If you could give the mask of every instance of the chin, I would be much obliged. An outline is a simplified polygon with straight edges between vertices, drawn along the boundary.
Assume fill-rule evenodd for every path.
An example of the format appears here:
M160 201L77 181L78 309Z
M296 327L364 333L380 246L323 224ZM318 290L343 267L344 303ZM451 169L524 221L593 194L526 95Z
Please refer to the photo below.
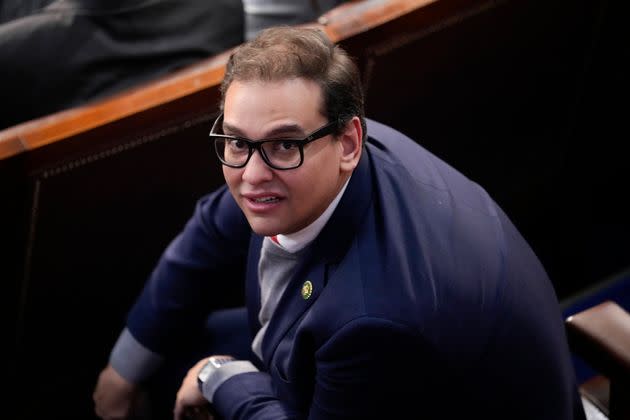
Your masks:
M283 230L279 226L275 226L271 223L269 221L261 220L254 218L248 218L249 225L254 233L261 236L271 236L281 234Z
M267 229L261 228L263 229L259 229L250 225L252 227L252 231L256 234L260 236L272 236L280 234L280 233L273 230Z

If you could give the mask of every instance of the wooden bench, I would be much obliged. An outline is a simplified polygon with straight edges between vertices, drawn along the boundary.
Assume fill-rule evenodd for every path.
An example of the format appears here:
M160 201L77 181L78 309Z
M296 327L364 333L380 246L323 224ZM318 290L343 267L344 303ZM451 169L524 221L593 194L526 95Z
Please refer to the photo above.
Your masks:
M611 420L625 420L630 419L630 401L628 397L630 393L630 314L614 301L607 300L573 315L564 320L569 341L572 351L600 373L581 385L580 390L583 397L589 401L607 417Z
M4 298L15 327L15 387L37 397L37 404L21 404L25 418L38 417L41 406L53 417L63 411L68 418L89 418L92 412L91 391L129 308L162 251L192 213L195 200L223 182L220 169L206 140L210 125L218 110L219 87L229 50L172 75L109 98L0 131L1 244L4 252L0 276L12 289ZM583 171L584 151L576 142L591 134L606 113L588 102L602 82L596 77L610 68L593 71L586 60L601 49L594 35L602 24L600 3L530 0L364 0L345 3L314 22L355 57L363 73L368 116L397 127L486 187L513 219L546 265L560 297L576 291L622 263L630 265L627 255L607 265L581 258L585 239L573 226L588 217L574 180ZM33 380L45 369L46 381ZM242 298L236 290L230 301Z

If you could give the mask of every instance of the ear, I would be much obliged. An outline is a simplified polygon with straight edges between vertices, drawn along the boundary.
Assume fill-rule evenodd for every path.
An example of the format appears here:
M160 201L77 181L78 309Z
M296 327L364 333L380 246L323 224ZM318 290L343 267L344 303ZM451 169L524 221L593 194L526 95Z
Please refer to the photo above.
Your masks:
M343 131L339 136L339 140L342 152L340 162L340 170L343 172L350 172L354 170L358 164L362 150L363 131L359 117L355 116L347 123Z

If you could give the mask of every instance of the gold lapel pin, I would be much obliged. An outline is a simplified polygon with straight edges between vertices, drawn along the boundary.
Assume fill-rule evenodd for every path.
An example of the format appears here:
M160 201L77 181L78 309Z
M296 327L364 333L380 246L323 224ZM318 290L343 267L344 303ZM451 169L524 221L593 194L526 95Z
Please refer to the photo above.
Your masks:
M313 289L313 286L310 280L306 280L308 281L305 281L301 289L301 294L304 300L308 300L311 297Z

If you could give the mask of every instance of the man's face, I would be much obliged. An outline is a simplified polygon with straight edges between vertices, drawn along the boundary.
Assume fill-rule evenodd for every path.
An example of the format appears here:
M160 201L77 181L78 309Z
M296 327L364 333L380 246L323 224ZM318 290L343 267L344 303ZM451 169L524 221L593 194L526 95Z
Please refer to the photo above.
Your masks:
M304 146L304 163L296 169L286 170L274 170L264 162L259 152L255 151L244 168L223 167L224 177L233 196L247 218L250 225L256 233L267 236L293 233L309 225L328 207L349 175L347 165L343 164L344 144L329 135ZM329 122L320 112L322 100L320 87L314 82L303 79L290 79L277 82L247 81L233 81L226 92L224 104L223 130L225 134L248 138L255 141L272 138L302 138Z

